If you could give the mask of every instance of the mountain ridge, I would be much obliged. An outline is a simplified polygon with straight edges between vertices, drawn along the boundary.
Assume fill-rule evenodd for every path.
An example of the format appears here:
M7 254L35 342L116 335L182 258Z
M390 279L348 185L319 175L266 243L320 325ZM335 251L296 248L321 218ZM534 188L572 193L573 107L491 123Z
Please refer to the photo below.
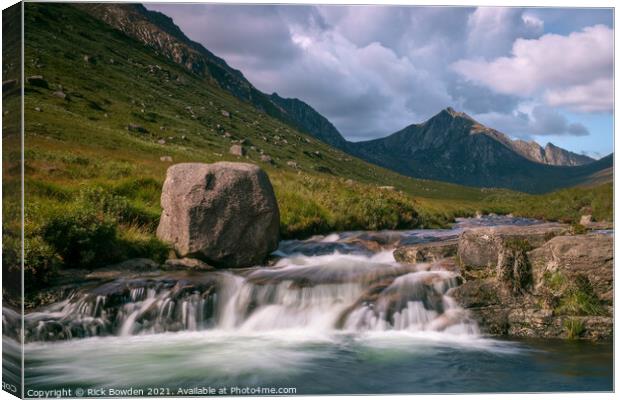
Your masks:
M217 56L202 45L188 38L171 18L160 12L149 10L141 4L97 3L82 3L73 5L150 47L194 73L211 80L241 100L251 103L259 110L332 145L343 144L344 139L328 120L300 99L287 99L261 92L246 79L242 72L229 66L224 59Z
M532 192L543 192L562 187L576 185L589 180L590 176L610 166L614 159L611 155L599 160L576 166L550 165L538 162L517 150L513 140L501 132L485 127L466 114L457 112L450 108L443 110L423 123L410 125L395 133L385 137L362 142L349 143L348 150L354 155L405 175L420 178L438 180L479 187L501 187Z
M486 187L503 187L520 190L540 191L544 185L531 185L524 179L518 179L519 185L512 182L510 170L519 169L521 164L527 168L530 181L537 179L537 169L544 170L531 165L576 167L591 164L597 165L594 159L568 151L549 143L543 148L537 142L510 139L507 135L479 123L467 114L448 107L421 124L412 124L388 136L363 142L348 142L331 122L305 102L295 98L282 98L276 93L269 95L258 90L238 71L200 44L189 39L171 19L160 12L148 10L141 4L75 4L74 5L148 46L189 70L214 82L237 98L250 103L259 110L288 124L336 148L365 160L409 176ZM489 171L480 171L480 167L502 167L491 172L505 171L506 176L494 180ZM460 142L461 149L470 149L469 160L465 159L462 152L455 152L449 148ZM429 159L432 155L419 153L428 150L440 156L442 163ZM462 174L478 173L480 179L459 176L456 172L460 167ZM558 172L551 174L557 182L572 181L570 177L564 179ZM469 139L469 145L463 146L462 141L468 136L480 138ZM438 171L428 171L428 165L436 165ZM511 167L502 166L501 160L507 160ZM571 171L568 175L579 175L580 171ZM436 122L446 118L449 123ZM403 153L403 149L408 149L410 154ZM471 146L474 142L482 147Z

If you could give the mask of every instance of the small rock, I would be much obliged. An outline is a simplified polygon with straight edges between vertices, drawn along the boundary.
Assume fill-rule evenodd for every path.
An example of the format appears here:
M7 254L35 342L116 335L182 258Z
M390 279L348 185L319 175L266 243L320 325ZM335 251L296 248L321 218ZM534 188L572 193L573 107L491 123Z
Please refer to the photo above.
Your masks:
M160 161L165 162L173 162L173 160L171 156L162 156L161 158L160 156Z
M270 156L264 154L260 156L260 161L270 163L274 162Z
M27 83L32 84L30 85L46 88L50 87L49 86L47 80L44 79L43 76L39 75L34 75L36 76L31 76L26 79Z
M582 215L580 219L580 225L589 225L591 222L592 224L592 215Z
M147 129L140 125L132 123L129 123L127 127L127 130L135 132L143 133L147 133L148 131Z
M156 142L161 145L167 144L166 143L166 141L164 139L160 139Z
M230 117L230 113L229 112L225 110L221 110L222 117L223 116L228 118Z
M38 112L42 112L42 109L39 107L35 107L34 110Z
M229 153L236 156L244 156L245 154L245 150L242 145L234 144L236 145L232 145L229 150Z
M395 189L395 187L393 186L380 186L377 188L381 190L394 191Z
M2 90L4 91L9 90L17 86L17 80L15 79L9 79L11 80L7 80L3 81L2 86Z
M59 98L64 99L66 99L67 95L62 91L54 91L52 95Z
M293 161L287 161L287 165L292 168L297 169L299 168L299 166L297 162Z

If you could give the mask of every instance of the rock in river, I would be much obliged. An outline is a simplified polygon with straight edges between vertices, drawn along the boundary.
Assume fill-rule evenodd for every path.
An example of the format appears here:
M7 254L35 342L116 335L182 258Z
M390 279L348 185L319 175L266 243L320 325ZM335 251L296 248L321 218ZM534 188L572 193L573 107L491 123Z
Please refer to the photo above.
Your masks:
M568 227L564 225L549 223L522 227L518 226L503 226L476 228L464 231L459 238L458 251L457 255L461 264L470 269L478 269L496 266L502 250L508 242L520 241L534 248L538 247L553 237L564 234L568 232Z
M436 261L445 258L455 256L457 252L458 244L458 240L451 240L418 244L401 246L396 249L393 254L396 261L406 263L416 263Z
M255 265L264 261L268 254L277 249L279 237L279 212L272 186L267 175L256 165L244 163L219 162L214 164L192 163L175 164L169 168L162 192L161 203L163 210L157 233L159 238L172 244L180 257L197 258L217 267L245 267Z

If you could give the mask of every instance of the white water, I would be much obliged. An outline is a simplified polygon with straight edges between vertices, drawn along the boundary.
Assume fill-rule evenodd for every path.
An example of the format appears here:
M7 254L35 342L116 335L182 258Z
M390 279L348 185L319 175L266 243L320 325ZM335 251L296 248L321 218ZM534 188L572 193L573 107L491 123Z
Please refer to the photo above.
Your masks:
M320 336L337 331L355 332L376 331L442 332L459 335L477 335L478 329L466 314L445 292L458 285L457 275L432 264L404 265L395 262L390 251L383 251L370 255L335 253L313 256L294 254L280 259L275 266L255 269L243 276L227 272L212 272L210 282L196 281L190 276L165 276L155 279L120 280L91 291L80 292L69 299L26 317L27 341L55 340L97 336L129 336L168 332L220 330L244 334L277 331L302 331Z

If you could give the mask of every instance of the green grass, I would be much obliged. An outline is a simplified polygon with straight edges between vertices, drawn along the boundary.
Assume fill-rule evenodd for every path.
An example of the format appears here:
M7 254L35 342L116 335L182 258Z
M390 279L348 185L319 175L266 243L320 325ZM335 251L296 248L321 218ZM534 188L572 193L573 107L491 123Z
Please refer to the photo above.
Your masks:
M484 200L484 204L488 207L502 213L510 212L514 215L577 224L583 214L591 214L596 221L613 221L613 183L606 183L595 187L577 187L565 189L542 195L531 195L513 192L504 192L492 193Z
M258 164L266 171L273 183L281 213L281 230L283 238L301 237L338 230L428 228L445 227L457 217L493 212L555 220L578 221L580 210L589 207L596 219L612 219L612 184L591 189L575 188L537 197L505 190L471 188L447 183L409 178L342 153L236 99L209 80L193 75L145 46L69 5L26 3L25 76L43 75L50 88L25 85L25 140L26 264L31 273L27 284L44 284L57 268L96 266L130 257L164 258L168 249L154 237L159 218L161 186L170 163L159 161L162 156L172 157L174 163L191 162L243 161ZM8 270L18 265L18 252L10 256L19 242L19 140L16 129L3 130L4 215L3 236L8 257L2 268ZM247 156L239 158L228 154L229 146L244 138ZM128 131L128 124L140 124L147 132ZM271 156L273 163L260 162L262 153ZM14 97L7 97L5 108L17 104ZM60 89L68 96L64 100L52 94ZM289 167L287 161L296 161L298 168ZM232 115L226 118L221 111L226 110Z
M543 276L546 286L553 294L555 298L553 309L555 315L586 316L593 316L604 315L605 311L599 299L596 295L588 278L580 275L573 279L569 279L562 273L557 271L552 273L548 272Z
M567 333L567 338L571 340L579 339L584 333L586 329L582 321L577 319L571 319L564 320L563 325Z

